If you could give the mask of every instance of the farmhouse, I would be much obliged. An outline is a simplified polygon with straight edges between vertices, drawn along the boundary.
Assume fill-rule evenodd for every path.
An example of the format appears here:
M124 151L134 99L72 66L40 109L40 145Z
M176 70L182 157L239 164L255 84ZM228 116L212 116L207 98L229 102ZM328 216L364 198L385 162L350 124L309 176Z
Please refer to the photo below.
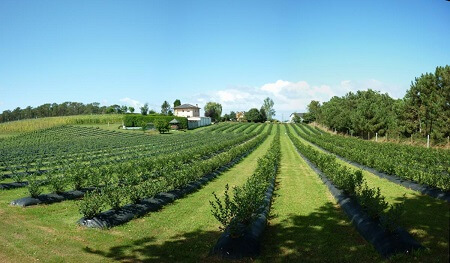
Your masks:
M186 117L188 120L188 129L194 129L199 127L206 126L211 124L211 118L209 117L200 117L200 108L197 103L196 106L189 104L184 104L173 108L175 109L174 110L174 114L175 116Z
M196 106L189 104L184 104L173 108L175 109L174 110L174 115L176 116L189 118L192 117L200 117L200 109L198 106L198 104L196 104Z
M303 118L305 113L295 113L295 112L291 114L290 117L289 121L290 123L294 123L294 119L296 116L300 118L301 122L303 122L304 118Z
M240 122L244 120L244 118L245 112L243 111L239 112L236 112L236 120Z

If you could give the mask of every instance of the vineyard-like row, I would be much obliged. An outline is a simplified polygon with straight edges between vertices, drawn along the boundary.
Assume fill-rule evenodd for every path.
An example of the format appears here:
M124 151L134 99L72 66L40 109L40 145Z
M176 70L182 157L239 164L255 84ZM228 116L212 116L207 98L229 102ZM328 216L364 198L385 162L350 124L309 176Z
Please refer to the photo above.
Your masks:
M446 257L440 244L448 244L448 234L437 235L449 228L442 223L448 217L442 209L448 207L447 203L417 195L412 191L397 185L392 186L374 180L367 174L306 142L309 141L325 148L330 145L342 151L351 147L356 148L355 153L368 155L372 152L364 141L347 138L340 142L333 136L309 126L239 123L223 123L184 133L165 135L145 135L141 133L121 133L92 128L68 126L48 129L0 141L14 151L4 151L2 159L4 182L9 182L8 174L21 174L28 183L27 188L0 192L3 203L25 206L40 204L54 204L28 209L18 209L13 206L0 208L3 217L16 213L34 217L50 218L60 233L68 230L68 222L75 224L73 216L77 211L83 216L77 223L90 227L113 227L153 212L146 217L134 223L101 234L123 233L131 229L143 228L145 232L135 232L147 240L170 234L173 228L182 229L183 220L199 231L182 236L196 250L203 248L223 257L230 257L235 252L254 258L268 239L288 240L283 244L296 249L289 237L283 238L282 234L308 236L305 232L318 236L311 237L311 244L319 245L328 238L320 227L327 225L339 228L339 236L351 232L345 244L372 247L364 242L363 237L383 256L408 249L426 248L423 253L435 253L440 259ZM420 163L414 168L428 173L437 171L427 168L427 162L440 166L440 173L446 173L448 161L433 150L424 162L417 157L420 153L405 147L405 154L396 156L387 150L385 154L404 166L410 162L403 158L411 158ZM269 217L269 208L282 213L289 206L284 219L293 227L280 228L284 223L271 227L273 215ZM284 184L279 184L286 176L297 177L290 182L299 182L298 187L284 192L281 197L277 193ZM307 193L323 197L330 209L327 214L324 207L309 207L313 203ZM291 214L304 209L293 207L292 192L297 190L307 194L298 197L294 205L307 207L307 214ZM380 234L373 238L379 240L394 237L380 249L366 234L372 231ZM421 207L423 213L433 211L435 222L424 222L422 212L415 214L415 207ZM315 180L321 188L300 189L302 180ZM98 232L77 228L77 232L85 238L91 235L98 236ZM393 240L404 247L384 254ZM350 215L347 209L350 202L358 208L357 217ZM206 224L209 228L204 241L197 240ZM174 233L166 238L166 245L181 237ZM371 223L355 223L355 218L369 218ZM265 236L266 221L271 221L268 227L274 236ZM166 222L167 215L173 213L180 219ZM299 162L303 158L311 162L312 169ZM406 236L415 242L413 247L403 241ZM361 230L358 224L372 227L377 230ZM335 197L341 208L334 205L329 193ZM295 151L296 159L282 157ZM162 222L154 222L160 228L152 229L154 219ZM335 216L346 212L349 218ZM249 153L260 158L245 158ZM235 168L251 162L255 165ZM340 190L338 196L330 185ZM196 204L187 209L183 204ZM277 202L279 197L289 202ZM214 218L219 222L222 233L217 231L219 225ZM290 174L283 174L287 166ZM348 201L341 203L342 195ZM273 191L275 203L271 204ZM204 206L199 210L193 210L198 206ZM384 147L383 143L373 147ZM302 173L309 168L308 175ZM76 197L69 196L77 191ZM59 218L69 216L70 220ZM32 155L28 159L22 155ZM64 200L82 199L68 202ZM400 234L402 241L396 239ZM368 258L377 258L371 254Z
M439 188L445 191L450 191L450 151L437 149L428 149L421 147L417 147L392 143L380 143L353 138L331 135L327 133L321 133L309 126L305 125L297 125L302 130L298 133L301 137L327 150L350 160L376 169L379 171L424 184Z

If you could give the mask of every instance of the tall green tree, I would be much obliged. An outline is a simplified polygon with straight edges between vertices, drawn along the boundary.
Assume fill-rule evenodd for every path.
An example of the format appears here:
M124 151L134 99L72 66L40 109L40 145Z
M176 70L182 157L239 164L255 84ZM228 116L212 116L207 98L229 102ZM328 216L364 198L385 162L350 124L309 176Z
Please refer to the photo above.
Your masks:
M168 115L171 108L170 109L170 104L166 101L165 100L161 106L161 114L166 115Z
M145 103L144 106L140 107L141 113L142 115L146 115L148 114L149 106L148 108L148 103Z
M174 108L181 105L181 101L178 99L176 99L173 104Z
M264 112L267 119L271 121L276 112L275 113L274 107L273 109L274 104L273 100L271 98L267 97L264 101L262 107L263 110L264 108Z
M307 105L307 112L304 117L305 121L306 122L308 123L316 121L320 122L321 112L321 106L319 101L313 100Z
M222 106L220 103L212 102L208 102L205 106L204 108L206 117L211 117L212 121L219 121L222 111Z
M256 108L251 108L249 111L245 112L244 116L247 121L252 122L261 122L261 116L260 111Z

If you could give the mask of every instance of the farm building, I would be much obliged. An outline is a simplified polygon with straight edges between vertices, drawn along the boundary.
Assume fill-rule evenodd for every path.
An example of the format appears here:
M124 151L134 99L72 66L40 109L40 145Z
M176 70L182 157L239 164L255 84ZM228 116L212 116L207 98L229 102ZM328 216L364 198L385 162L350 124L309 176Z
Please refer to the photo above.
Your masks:
M196 106L189 104L184 104L173 108L175 109L174 110L174 115L176 116L189 118L192 117L200 117L200 109L198 106L198 104L196 104Z
M289 121L290 123L294 123L294 120L295 116L299 117L302 123L304 119L304 117L303 119L305 113L295 113L295 112L291 114L290 117Z
M245 111L240 111L242 112L236 112L236 120L240 122L244 120Z
M174 110L174 115L177 116L182 117L186 117L188 120L188 129L194 129L199 127L206 126L211 124L211 118L207 117L200 117L200 106L199 108L197 103L194 107L194 105L188 104L184 104L173 108L175 109Z

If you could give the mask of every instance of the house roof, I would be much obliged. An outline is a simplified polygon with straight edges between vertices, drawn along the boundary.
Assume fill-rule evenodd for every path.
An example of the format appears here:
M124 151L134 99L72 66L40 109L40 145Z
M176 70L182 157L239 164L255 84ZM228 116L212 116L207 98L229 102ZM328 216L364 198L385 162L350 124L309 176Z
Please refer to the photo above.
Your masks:
M183 104L181 105L173 108L176 109L188 109L190 108L201 109L197 106L196 106L189 104Z
M174 118L174 119L169 122L171 124L179 124L179 121L178 120Z
M298 116L299 117L303 117L305 113L293 113L289 116L292 117L294 115Z

